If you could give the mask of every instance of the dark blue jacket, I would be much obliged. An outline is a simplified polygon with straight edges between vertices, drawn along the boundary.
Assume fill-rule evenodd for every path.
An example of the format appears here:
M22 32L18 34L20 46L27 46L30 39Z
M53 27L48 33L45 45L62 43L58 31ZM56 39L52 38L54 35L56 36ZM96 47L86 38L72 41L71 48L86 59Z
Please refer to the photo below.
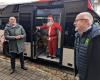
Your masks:
M81 36L80 35L78 32L75 34L75 74L79 73L80 80L100 80L100 65L98 62L100 61L100 27L95 25L93 25L91 29L90 29ZM96 68L96 70L92 73L93 70L91 69ZM98 71L99 69L99 72L97 73L93 73L96 71ZM95 60L97 63L98 64L93 63ZM98 76L94 74L98 74L99 76ZM95 78L91 78L91 76L93 77ZM95 66L96 64L97 66L97 67ZM99 66L97 65L99 64ZM95 44L96 43L98 44ZM96 54L98 55L95 55Z

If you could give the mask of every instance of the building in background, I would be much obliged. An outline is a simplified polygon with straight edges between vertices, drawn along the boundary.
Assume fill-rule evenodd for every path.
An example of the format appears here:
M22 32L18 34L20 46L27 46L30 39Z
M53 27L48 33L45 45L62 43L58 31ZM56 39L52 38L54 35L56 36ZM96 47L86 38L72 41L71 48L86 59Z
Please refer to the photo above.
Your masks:
M91 5L96 13L100 16L100 0L88 0L93 4Z

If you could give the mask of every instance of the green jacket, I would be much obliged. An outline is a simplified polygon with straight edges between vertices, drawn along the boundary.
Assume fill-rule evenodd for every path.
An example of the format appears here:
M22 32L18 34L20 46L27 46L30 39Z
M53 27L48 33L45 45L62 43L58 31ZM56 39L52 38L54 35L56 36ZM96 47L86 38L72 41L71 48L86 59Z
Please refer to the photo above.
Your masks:
M15 52L19 54L19 53L23 52L24 48L24 43L26 35L26 33L24 29L21 25L17 24L15 25L17 26L13 27L8 24L7 24L5 28L5 33L4 31L5 39L9 41L9 52ZM22 35L22 38L21 39L17 39L14 37L18 35Z

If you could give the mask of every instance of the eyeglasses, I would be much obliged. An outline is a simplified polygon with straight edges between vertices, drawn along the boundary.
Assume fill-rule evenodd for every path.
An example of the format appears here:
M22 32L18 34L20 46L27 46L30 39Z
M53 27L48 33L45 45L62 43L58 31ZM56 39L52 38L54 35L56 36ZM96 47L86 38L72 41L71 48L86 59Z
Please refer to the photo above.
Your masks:
M73 22L77 22L81 20L89 20L87 19L77 19Z

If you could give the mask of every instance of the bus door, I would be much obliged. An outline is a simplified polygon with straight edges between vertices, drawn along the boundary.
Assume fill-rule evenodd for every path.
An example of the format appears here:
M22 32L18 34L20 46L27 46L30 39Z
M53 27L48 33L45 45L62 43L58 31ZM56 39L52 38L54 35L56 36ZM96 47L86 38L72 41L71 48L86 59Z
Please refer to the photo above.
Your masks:
M74 19L76 14L65 14L68 16L65 16L66 20L65 21L64 36L63 45L63 54L62 61L62 65L67 67L74 68L74 48L73 50L74 46L74 42L75 36L74 37L75 32L73 24ZM68 19L68 20L67 21L67 19Z
M36 33L35 37L36 35L35 39L36 37L35 45L36 43L35 50L35 54L36 52L35 57L38 58L43 59L51 61L58 62L60 61L60 55L59 51L60 45L61 34L58 30L57 32L58 36L58 48L56 50L56 58L52 59L51 57L47 57L48 53L49 55L48 44L48 30L44 29L37 30L36 28ZM38 8L36 14L36 24L34 25L38 26L42 26L43 24L47 24L47 19L48 15L52 15L54 20L55 21L60 23L61 21L62 8L48 8L44 7L46 8Z

